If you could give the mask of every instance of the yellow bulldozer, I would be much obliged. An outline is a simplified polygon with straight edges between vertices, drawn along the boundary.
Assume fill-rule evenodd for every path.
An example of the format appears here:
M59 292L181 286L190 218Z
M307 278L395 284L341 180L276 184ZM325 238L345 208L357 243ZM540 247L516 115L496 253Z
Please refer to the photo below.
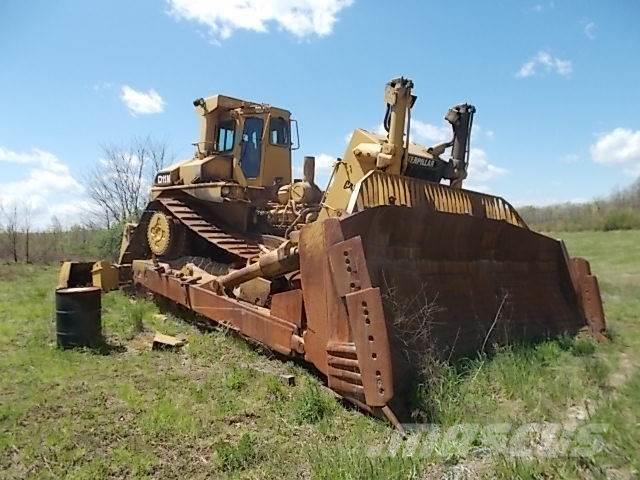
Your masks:
M292 177L292 150L296 149L297 124L286 109L220 95L193 101L202 126L193 158L156 173L151 199L138 224L125 229L118 267L122 278L144 290L167 299L286 356L297 357L315 366L332 390L370 413L388 418L395 426L408 412L408 396L425 354L455 358L508 342L575 333L585 327L600 337L606 328L598 285L585 260L570 258L562 242L531 231L514 208L502 198L462 189L468 171L471 133L475 107L466 103L452 107L444 117L452 126L452 141L428 147L411 142L411 110L416 100L411 79L397 78L385 84L384 135L356 128L342 158L336 160L325 191L314 183L314 157L304 157L303 178Z

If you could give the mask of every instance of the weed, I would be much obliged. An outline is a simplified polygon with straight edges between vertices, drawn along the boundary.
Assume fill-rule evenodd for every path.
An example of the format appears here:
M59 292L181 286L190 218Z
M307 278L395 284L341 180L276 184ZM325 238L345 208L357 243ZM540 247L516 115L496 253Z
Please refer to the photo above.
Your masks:
M235 444L225 441L218 442L214 448L220 467L224 471L233 471L242 470L250 467L257 462L260 458L255 447L255 441L252 435L248 433L244 433L241 437L237 444Z
M147 312L147 308L145 304L141 302L134 302L128 310L129 322L130 323L133 335L140 333L144 331L144 317Z
M589 380L597 386L601 388L607 386L610 372L610 368L607 362L600 357L596 356L585 359L585 370Z
M148 433L159 438L170 438L177 435L187 435L194 434L197 429L198 419L189 414L189 412L177 405L173 399L165 397L155 401L148 406L148 410L141 415L141 427Z
M373 457L368 456L366 452L359 449L351 449L347 450L334 448L330 448L325 451L314 452L311 459L311 477L315 480L410 480L424 478L421 474L422 468L421 461L408 456L396 455Z
M231 371L227 374L224 381L224 385L229 389L235 391L241 390L242 388L246 386L248 381L252 375L248 369L244 368L233 367Z
M292 407L295 413L295 417L298 423L317 423L332 413L336 406L335 401L324 392L316 385L312 383L307 383L304 388L301 395L296 398Z
M596 344L593 339L589 338L577 338L574 342L571 350L574 356L589 356L593 355L596 351Z
M266 388L267 398L272 401L281 402L285 400L287 396L287 394L283 385L279 379L274 376L270 375L266 377Z

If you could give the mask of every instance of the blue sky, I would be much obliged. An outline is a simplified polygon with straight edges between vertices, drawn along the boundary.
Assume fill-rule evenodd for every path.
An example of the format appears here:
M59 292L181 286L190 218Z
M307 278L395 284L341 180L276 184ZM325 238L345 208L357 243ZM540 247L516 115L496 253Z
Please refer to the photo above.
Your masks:
M290 0L48 1L2 0L0 12L0 202L28 201L33 204L38 225L46 226L54 213L66 222L81 221L85 199L81 177L100 157L100 145L150 134L166 142L179 159L189 157L199 128L191 102L197 97L223 93L288 108L299 121L302 145L295 159L311 153L319 157L321 184L333 157L343 155L346 137L355 127L377 129L385 112L382 97L384 82L401 74L413 79L418 100L413 112L414 140L431 145L447 134L442 118L449 106L467 100L478 108L468 187L505 197L515 205L589 200L631 183L640 173L640 31L640 3L636 1L438 1Z

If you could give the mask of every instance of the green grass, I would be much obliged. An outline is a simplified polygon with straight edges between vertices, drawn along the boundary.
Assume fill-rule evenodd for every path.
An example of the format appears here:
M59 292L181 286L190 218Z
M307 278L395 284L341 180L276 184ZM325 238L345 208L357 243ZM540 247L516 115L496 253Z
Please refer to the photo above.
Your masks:
M435 435L429 444L412 445L415 436L397 444L393 430L385 423L344 406L322 387L318 379L297 365L268 357L221 329L206 334L143 299L133 300L117 292L103 296L103 326L110 348L107 352L56 350L55 345L53 298L56 270L50 267L0 265L0 478L304 478L319 479L456 478L476 478L606 478L618 474L632 479L639 469L640 347L640 231L554 234L565 239L571 254L588 257L600 280L612 342L597 345L588 338L563 338L532 345L511 345L488 357L478 357L453 365L435 364L432 377L415 393L416 418L433 424L448 435ZM496 449L482 427L489 425L571 421L577 412L585 414L591 422L608 425L602 451L593 457L519 458ZM189 345L178 351L151 351L148 344L154 331L187 337ZM463 424L475 426L467 437L452 435L448 427ZM277 374L295 374L296 386L282 385Z

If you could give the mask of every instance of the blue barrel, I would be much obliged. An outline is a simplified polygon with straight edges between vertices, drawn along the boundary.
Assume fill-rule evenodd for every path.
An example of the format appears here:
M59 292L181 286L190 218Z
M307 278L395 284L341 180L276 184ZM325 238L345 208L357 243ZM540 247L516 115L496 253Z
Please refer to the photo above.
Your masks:
M77 288L65 288L56 290L56 332L57 344L59 348L90 347L99 346L102 342L101 309L101 290L97 287L81 287Z

